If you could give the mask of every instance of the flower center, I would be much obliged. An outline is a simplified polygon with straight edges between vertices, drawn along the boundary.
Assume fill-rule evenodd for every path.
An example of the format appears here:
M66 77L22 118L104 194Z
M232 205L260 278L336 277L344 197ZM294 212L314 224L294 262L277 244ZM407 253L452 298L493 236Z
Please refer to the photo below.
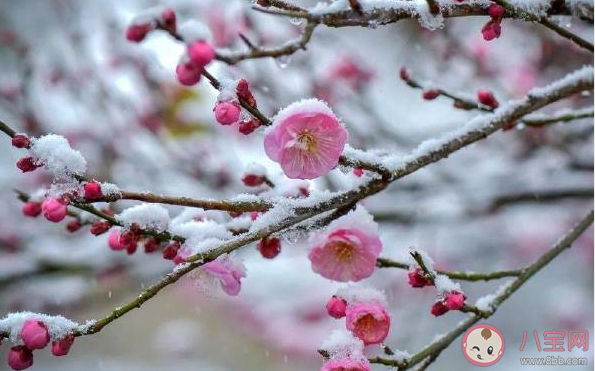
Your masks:
M336 260L342 263L353 261L352 260L354 256L353 246L347 242L341 241L334 241L330 243L332 248L334 249Z
M317 151L316 146L316 140L314 134L308 129L306 129L298 135L297 139L297 143L298 143L300 148L305 150L315 155Z
M357 320L357 331L361 334L373 334L375 331L377 324L377 322L373 315L369 314L366 315Z

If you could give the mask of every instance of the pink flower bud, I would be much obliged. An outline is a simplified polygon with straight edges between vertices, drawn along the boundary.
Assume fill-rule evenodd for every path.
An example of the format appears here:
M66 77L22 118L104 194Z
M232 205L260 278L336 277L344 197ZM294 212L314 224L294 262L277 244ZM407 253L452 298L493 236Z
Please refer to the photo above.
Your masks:
M490 41L494 39L499 37L501 33L501 27L499 22L492 20L488 22L482 27L481 32L483 37L485 41Z
M410 286L416 288L428 286L432 285L431 281L429 280L425 277L422 269L418 267L412 270L408 273L409 282Z
M19 160L18 161L16 165L23 173L28 172L30 172L35 170L40 166L36 164L34 158L32 157L24 157Z
M12 146L16 147L17 148L28 148L30 145L30 141L27 135L23 134L15 134L15 135L12 139Z
M458 310L462 308L466 299L466 297L464 294L457 291L452 291L445 296L445 303L446 307L450 310Z
M241 111L240 107L237 103L225 101L222 101L217 103L214 109L216 119L220 124L225 125L231 125L239 120Z
M492 109L496 109L499 105L498 101L497 101L492 92L491 92L487 90L479 90L477 93L477 98L480 103L489 107Z
M431 314L437 317L442 315L448 312L449 310L447 306L441 301L438 301L434 303L431 308Z
M252 107L256 107L256 101L249 87L249 82L245 79L241 79L238 83L236 89L236 93L239 99L241 99L245 101L248 105Z
M10 367L14 370L23 370L28 368L33 365L33 356L32 351L25 346L19 345L11 348L8 354L8 363Z
M176 241L174 241L170 243L163 249L162 254L164 259L169 260L173 260L177 255L178 251L180 247L180 243Z
M250 134L260 126L260 121L256 119L252 119L252 120L240 122L239 127L239 132L245 135L249 135Z
M505 8L502 6L494 4L493 4L489 6L488 12L489 16L493 19L497 20L501 20L503 17L505 13Z
M176 26L176 15L172 8L167 8L162 11L161 15L161 19L164 28L171 32L176 32L177 27Z
M94 181L90 182L85 183L84 188L85 198L89 200L97 200L102 198L103 196L101 186L98 182Z
M126 38L130 41L135 42L139 42L143 40L149 32L153 30L153 25L149 23L144 24L138 24L140 25L133 24L129 26L126 30Z
M122 250L126 248L126 246L120 243L120 230L116 229L114 229L110 234L108 238L108 244L111 249L117 251Z
M423 93L423 99L428 100L432 100L436 98L441 95L441 91L438 89L432 89L428 90L425 90Z
M72 233L78 231L82 226L78 219L76 219L69 221L66 227L67 230Z
M37 217L42 211L41 203L37 202L33 202L29 201L30 202L26 202L23 206L22 211L25 216L33 217Z
M63 356L68 354L70 349L74 342L74 337L71 333L65 337L61 339L52 342L52 346L51 351L54 356Z
M252 211L254 212L250 212L249 217L250 215L251 220L254 221L259 217L261 213L260 212Z
M273 259L278 255L281 250L281 242L279 238L275 237L269 237L261 240L257 245L258 250L264 258L269 259Z
M187 86L191 86L197 84L200 80L202 71L202 67L190 61L182 62L176 67L176 75L178 80L182 85Z
M187 47L187 51L191 61L197 65L203 67L209 64L215 57L215 51L211 45L208 42L200 40L195 42L191 44Z
M66 217L67 213L67 207L64 202L55 198L49 197L44 200L41 207L44 217L48 220L54 222L60 222Z
M50 337L49 332L47 326L43 322L35 320L27 320L21 330L21 336L26 347L31 350L38 349L42 349L47 346L50 341Z
M110 222L106 221L97 221L91 225L90 230L91 233L96 236L106 233L111 227L112 225Z
M131 230L128 230L120 234L119 240L120 244L121 244L126 246L134 242L138 239L138 234Z
M353 174L357 177L361 177L363 174L363 169L359 168L353 168L352 173L353 171Z
M249 187L255 187L259 186L263 184L266 178L265 177L261 175L251 174L247 174L241 179L243 183L243 184Z
M334 294L329 300L326 305L326 309L329 315L335 319L339 319L345 317L346 313L347 303L344 299Z

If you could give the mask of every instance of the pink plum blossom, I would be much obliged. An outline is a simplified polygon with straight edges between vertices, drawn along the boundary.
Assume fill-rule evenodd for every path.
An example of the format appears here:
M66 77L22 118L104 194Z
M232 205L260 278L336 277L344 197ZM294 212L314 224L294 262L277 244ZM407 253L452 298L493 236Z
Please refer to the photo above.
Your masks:
M245 269L242 263L236 262L232 260L227 256L221 256L215 260L205 264L202 266L202 270L210 276L218 280L224 292L232 296L238 295L241 288L241 279L246 276Z
M364 359L359 360L355 360L351 358L336 358L328 361L323 365L320 371L371 371L370 365L368 360Z
M346 313L346 328L356 337L363 341L365 345L382 343L386 338L390 328L390 317L383 305L377 302L364 302L360 303L351 303L347 306Z
M60 222L66 217L67 213L67 208L66 204L62 201L56 198L49 197L44 200L42 204L42 212L45 218L50 221L55 222Z
M315 98L294 103L279 112L275 118L272 126L266 130L264 144L266 153L273 161L278 162L286 175L290 178L313 179L325 174L334 168L338 162L348 137L347 131L328 106Z
M21 336L23 341L27 348L32 350L37 349L42 349L49 343L50 339L49 332L47 326L43 322L35 320L27 320L21 330Z
M332 222L324 235L318 237L318 241L314 246L309 255L313 271L329 279L342 282L357 281L369 277L375 269L377 259L382 249L382 243L378 236L378 228L372 217L363 207L359 206L356 210Z

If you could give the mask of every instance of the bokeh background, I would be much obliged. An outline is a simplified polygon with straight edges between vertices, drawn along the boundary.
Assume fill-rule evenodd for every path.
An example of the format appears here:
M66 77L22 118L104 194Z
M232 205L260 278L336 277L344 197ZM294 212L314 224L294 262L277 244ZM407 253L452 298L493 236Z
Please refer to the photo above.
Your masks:
M89 174L127 189L193 197L223 198L253 191L242 184L239 177L247 163L256 161L266 166L274 181L292 192L299 183L287 181L279 167L264 155L261 130L247 137L215 122L212 111L217 93L204 81L191 89L176 83L174 69L184 47L163 33L152 33L143 44L128 43L123 30L134 15L150 6L165 5L175 8L179 21L197 19L209 26L219 49L244 50L239 31L261 45L278 45L299 35L304 25L298 21L254 12L249 1L187 0L137 1L1 0L0 15L0 119L33 136L49 132L65 135L89 162ZM287 58L244 61L233 67L216 62L209 69L216 77L247 78L263 112L270 114L298 99L317 96L327 100L349 128L351 146L406 154L422 141L461 126L477 113L456 109L448 99L424 101L419 92L400 81L398 71L404 65L417 80L473 98L479 88L491 89L501 102L523 96L532 86L543 86L594 59L545 28L504 19L502 37L489 43L481 39L482 18L447 20L443 29L430 32L411 20L376 28L317 29L307 49ZM520 267L533 261L593 206L593 118L541 128L518 128L497 134L395 183L386 191L364 202L380 225L385 257L403 261L412 245L429 252L440 269L483 271ZM304 235L285 235L281 254L274 260L264 260L252 245L237 252L249 269L240 295L232 298L196 287L190 280L177 284L96 335L77 339L69 357L54 358L47 352L36 352L34 370L317 370L322 362L315 351L332 330L344 324L327 316L323 305L339 286L311 272L307 258L308 245ZM108 249L105 236L93 237L86 228L71 234L62 225L24 217L13 189L34 192L52 181L42 170L23 175L14 165L21 154L4 138L0 139L0 315L22 309L63 315L81 321L102 316L131 298L172 267L170 262L140 252L131 257ZM588 358L592 370L593 352L538 353L531 333L544 331L593 330L593 229L535 277L486 321L502 331L507 347L495 370L518 369L519 357L558 355ZM463 319L463 313L450 313L437 319L429 314L435 291L409 288L405 271L384 268L363 283L385 290L393 322L387 345L414 353ZM338 169L308 184L311 189L347 190L359 181L352 173ZM462 355L459 339L441 355L433 369L474 370ZM498 289L506 280L461 284L471 302ZM592 106L593 96L588 93L548 107L543 113ZM558 17L557 22L592 41L593 26L571 17ZM355 63L367 78L331 78L342 63ZM499 198L524 193L536 195L527 201L500 204ZM538 195L565 190L569 196L546 200ZM135 203L121 201L111 206L117 211ZM529 333L524 351L519 352L524 330ZM298 5L311 6L315 3L298 0ZM169 207L174 216L183 208ZM0 347L2 359L8 347Z

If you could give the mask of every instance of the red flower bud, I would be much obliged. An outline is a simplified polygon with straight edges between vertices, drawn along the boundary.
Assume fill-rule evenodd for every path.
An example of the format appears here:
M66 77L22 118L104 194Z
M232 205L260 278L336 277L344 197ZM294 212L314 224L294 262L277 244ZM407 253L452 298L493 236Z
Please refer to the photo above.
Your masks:
M252 107L256 107L256 101L249 87L247 80L243 79L241 79L238 83L236 89L237 97L249 104L248 105Z
M253 174L247 174L241 179L244 184L245 185L249 187L256 187L262 185L265 181L266 178L264 176Z
M408 81L409 79L409 71L404 67L402 67L399 72L400 78L404 81Z
M36 170L41 165L37 165L33 157L24 157L19 160L18 161L16 165L23 173L28 172L30 172Z
M30 145L30 141L27 135L23 134L15 134L13 138L12 139L12 145L17 148L28 148Z
M432 89L428 90L425 90L423 93L423 99L428 100L432 100L436 98L441 95L441 90L437 89Z
M72 233L78 231L82 226L78 219L73 219L67 223L66 229L70 232Z
M169 260L173 260L176 256L180 247L180 242L176 241L172 241L163 249L162 254L164 259Z
M240 122L239 127L239 132L245 135L249 135L250 134L260 126L260 121L256 119L252 119L248 121L244 121Z
M281 242L279 238L275 237L269 237L261 240L257 245L258 250L264 258L269 259L273 259L278 255L281 250Z
M478 101L482 104L491 108L492 109L496 109L499 105L498 101L494 97L493 93L487 90L479 90L477 93Z
M159 247L159 243L156 239L152 238L151 238L147 240L146 240L144 245L144 249L145 253L152 253L156 251Z
M441 301L438 301L434 303L431 308L431 314L432 314L437 317L442 315L448 312L449 310L447 306Z
M97 200L102 198L103 196L101 186L98 182L94 181L90 182L85 183L84 188L85 197L89 200Z
M22 210L23 214L26 216L32 217L36 217L42 212L41 203L37 202L33 202L29 201L24 204Z
M90 232L94 235L98 236L108 231L111 227L112 226L110 222L106 221L98 221L94 223L93 223L90 228Z

